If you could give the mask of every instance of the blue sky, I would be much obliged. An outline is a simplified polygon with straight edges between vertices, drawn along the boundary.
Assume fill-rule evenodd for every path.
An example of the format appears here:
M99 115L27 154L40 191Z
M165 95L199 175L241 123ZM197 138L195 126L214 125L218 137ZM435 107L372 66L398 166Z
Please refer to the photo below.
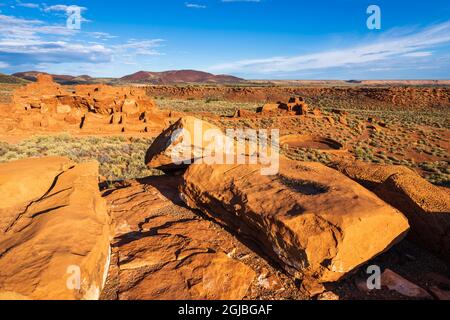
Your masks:
M0 72L7 73L29 70L36 70L62 74L118 77L141 70L156 71L179 69L197 69L220 74L226 73L251 79L450 79L450 2L446 0L419 1L393 0L374 1L356 0L296 0L235 0L85 1L52 1L40 2L11 0L0 2ZM369 16L365 11L371 3L381 7L381 30L369 30L365 22ZM81 7L82 21L80 31L66 28L67 9L69 5Z

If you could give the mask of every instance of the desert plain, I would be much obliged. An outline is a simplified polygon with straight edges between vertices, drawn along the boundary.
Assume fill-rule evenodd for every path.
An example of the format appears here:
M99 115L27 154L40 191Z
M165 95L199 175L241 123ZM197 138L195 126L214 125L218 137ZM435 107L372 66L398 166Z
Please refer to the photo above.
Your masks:
M407 299L450 300L450 121L450 86L444 81L315 81L266 81L250 82L239 79L209 76L186 70L181 81L175 81L180 74L169 73L153 84L141 83L142 72L117 80L90 81L83 78L63 78L46 74L22 74L15 77L4 76L0 85L0 299L209 300L386 300ZM260 174L261 164L194 164L180 166L171 160L170 153L180 144L192 151L199 147L170 138L178 128L193 134L195 122L223 133L230 129L279 130L279 172L265 177Z

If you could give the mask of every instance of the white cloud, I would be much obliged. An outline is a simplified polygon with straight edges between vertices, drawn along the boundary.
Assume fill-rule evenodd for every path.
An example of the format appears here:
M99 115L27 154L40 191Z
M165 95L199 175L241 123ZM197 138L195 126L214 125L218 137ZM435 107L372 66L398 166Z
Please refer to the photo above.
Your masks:
M75 63L87 65L91 64L108 63L114 62L119 63L135 60L137 56L156 56L162 54L157 49L162 46L163 39L151 39L131 40L125 43L107 44L106 41L116 37L104 32L85 32L78 30L72 30L60 25L50 25L40 20L29 20L0 14L0 61L7 61L11 70L20 66L48 66L62 64L71 65ZM98 42L92 42L93 38Z
M43 21L37 20L31 20L19 18L12 16L0 15L0 41L10 40L15 41L24 41L24 43L28 40L34 40L38 39L40 34L55 35L67 36L75 34L78 31L69 29L64 26L52 25L45 24Z
M66 12L69 10L74 9L78 9L81 11L85 11L88 9L85 7L83 7L75 5L69 5L57 4L59 5L54 5L45 7L44 10L46 12L57 11L61 11Z
M116 38L118 37L105 32L89 32L89 35L96 39L100 39L104 40Z
M18 0L16 5L22 7L34 9L39 9L40 7L40 5L35 3L23 3L19 1Z
M405 57L428 57L432 55L432 52L426 51L420 51L416 52L413 52L402 55Z
M376 68L367 69L369 70L367 71L373 72L388 71L394 70L392 69L394 68L384 67L386 68L380 67Z
M116 52L121 53L126 53L132 52L133 55L147 55L151 56L158 55L162 54L157 50L161 45L161 43L165 41L162 39L140 40L131 39L127 43L118 45L114 45L113 48Z
M259 59L242 60L234 62L217 65L210 67L210 71L235 72L249 72L254 73L265 74L284 72L295 72L307 70L329 69L339 67L345 67L357 65L366 65L372 63L392 60L406 56L410 58L424 57L432 54L422 50L427 49L440 45L450 43L450 20L444 23L428 27L420 31L415 30L409 33L396 36L391 32L381 36L379 39L370 43L361 44L339 50L334 49L320 52L289 57L284 56Z
M188 8L200 9L204 9L208 6L199 4L191 3L185 3L185 6Z
M4 62L0 61L0 69L1 69L9 67L9 64Z

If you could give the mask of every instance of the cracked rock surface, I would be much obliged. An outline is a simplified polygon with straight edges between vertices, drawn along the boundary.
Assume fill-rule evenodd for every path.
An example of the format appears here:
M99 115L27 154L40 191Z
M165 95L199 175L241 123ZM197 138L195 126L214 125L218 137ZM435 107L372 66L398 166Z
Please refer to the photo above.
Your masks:
M409 238L448 262L450 262L450 193L448 188L443 188L433 185L408 168L400 166L384 165L370 165L360 162L342 162L336 164L337 169L374 192L379 197L402 212L408 219L411 226L411 230Z
M332 282L340 279L359 266L385 251L403 239L409 229L408 221L401 213L381 200L366 189L337 171L316 163L296 162L281 157L279 175L265 176L260 174L262 165L216 165L200 164L190 166L184 176L180 190L189 206L201 210L218 221L251 238L262 246L267 254L278 260L287 272L299 278L311 277L320 282Z
M185 299L189 300L216 299L226 300L243 299L301 299L305 297L290 278L276 269L224 229L189 209L180 201L177 189L179 178L173 177L153 177L138 181L133 181L125 187L107 190L103 193L108 203L114 234L112 260L107 283L102 298L126 300L133 299Z
M105 203L98 189L98 164L94 162L76 165L66 158L53 157L49 158L22 160L0 165L0 299L98 299L104 283L109 260L109 226Z

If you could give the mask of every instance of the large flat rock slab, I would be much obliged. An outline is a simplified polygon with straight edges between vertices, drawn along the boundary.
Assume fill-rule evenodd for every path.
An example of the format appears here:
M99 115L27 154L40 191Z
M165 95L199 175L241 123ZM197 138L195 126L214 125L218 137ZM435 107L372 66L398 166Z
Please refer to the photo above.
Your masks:
M389 248L404 237L409 228L406 218L398 211L388 205L369 191L337 171L316 163L302 163L281 158L279 175L261 176L259 165L211 165L203 164L190 166L184 176L180 190L185 201L192 208L199 209L217 221L257 242L267 254L278 261L291 274L298 277L311 277L321 282L330 282L338 280L348 273Z
M388 203L403 213L408 219L411 226L410 238L447 261L450 262L450 193L449 189L435 186L430 183L413 171L405 167L388 165L376 165L359 162L343 162L336 164L337 168L349 177L367 187Z
M109 264L109 221L106 210L105 201L101 198L98 186L98 164L94 162L76 165L66 158L43 158L24 160L0 165L0 299L38 299L49 300L98 299L105 280L105 272Z
M155 177L133 182L129 186L104 192L116 235L112 243L113 250L111 266L106 287L102 295L102 299L137 300L194 300L217 299L221 300L260 299L300 299L305 297L296 287L293 281L273 267L231 234L216 224L201 217L184 206L179 198L177 189L180 179L172 177Z
M66 158L60 157L49 157L45 158L32 160L28 159L16 161L8 164L0 164L0 209L4 209L12 207L16 205L27 204L33 200L44 194L49 190L57 176L63 172L74 166L73 162Z
M205 153L210 147L214 147L215 143L220 139L225 142L226 137L220 129L214 125L191 116L186 116L181 118L175 123L165 130L157 137L148 150L146 155L145 162L150 168L154 168L166 171L174 171L184 169L191 164L203 158Z

